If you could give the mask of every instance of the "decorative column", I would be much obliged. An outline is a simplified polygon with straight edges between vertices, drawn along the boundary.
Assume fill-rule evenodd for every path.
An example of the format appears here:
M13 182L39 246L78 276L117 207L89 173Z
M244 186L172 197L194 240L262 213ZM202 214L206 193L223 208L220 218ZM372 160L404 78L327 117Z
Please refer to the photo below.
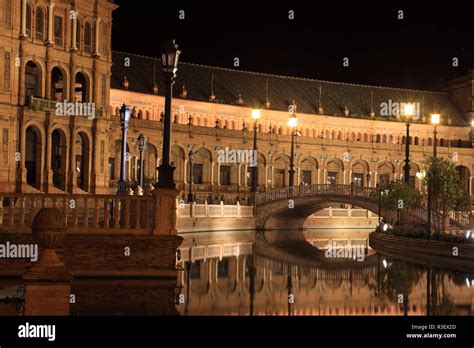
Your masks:
M50 121L46 119L45 124L45 154L46 162L44 168L44 172L43 191L47 193L50 193L50 191L52 183L52 179L53 173L51 167L51 142Z
M70 163L69 169L68 192L74 194L76 190L77 180L76 165L75 150L76 138L74 122L74 116L70 119L72 120L70 126L70 145L69 143L70 149L70 160L69 165Z
M48 20L48 44L53 45L54 45L54 36L53 28L54 20L53 22L54 14L54 8L55 4L51 2L48 7L49 11Z
M78 13L77 9L74 9L74 15L72 19L72 34L71 51L77 51L78 49L77 44L76 46L77 36L77 21Z
M21 27L20 36L21 38L25 38L27 37L26 28L27 10L27 0L21 0Z
M94 56L100 56L99 48L100 34L100 24L101 18L96 18L95 21L95 39L94 44L95 42L94 52Z

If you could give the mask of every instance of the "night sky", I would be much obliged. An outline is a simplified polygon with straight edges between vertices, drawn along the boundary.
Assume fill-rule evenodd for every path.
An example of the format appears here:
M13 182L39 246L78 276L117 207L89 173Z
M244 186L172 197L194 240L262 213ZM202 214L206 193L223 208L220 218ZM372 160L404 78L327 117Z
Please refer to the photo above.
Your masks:
M163 43L166 39L175 38L182 52L181 61L230 68L234 68L234 58L239 57L240 66L236 69L343 82L417 89L438 89L444 81L466 74L470 68L474 68L474 26L472 22L472 12L464 2L445 2L454 6L429 2L417 7L387 1L357 2L349 4L339 1L330 1L331 6L322 1L302 2L289 1L282 5L275 5L270 2L254 0L250 2L228 0L215 4L195 1L191 3L171 1L115 0L120 7L114 14L113 50L123 51L158 57ZM295 20L288 20L288 10L294 10ZM185 20L179 20L178 15L180 10L185 10ZM459 67L452 67L453 57L459 58ZM398 10L404 10L404 20L398 20ZM343 57L349 57L349 67L343 67Z

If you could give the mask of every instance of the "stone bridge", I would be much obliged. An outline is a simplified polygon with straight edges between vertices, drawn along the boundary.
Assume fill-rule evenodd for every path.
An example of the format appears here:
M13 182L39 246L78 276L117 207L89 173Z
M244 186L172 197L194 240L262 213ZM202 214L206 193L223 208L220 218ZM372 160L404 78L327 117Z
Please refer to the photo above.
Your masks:
M379 189L371 187L359 187L351 185L340 185L320 184L318 185L312 185L288 187L278 189L259 194L256 200L256 227L259 229L298 229L303 227L304 222L310 215L335 203L339 203L350 204L370 211L378 215L384 216L384 212L379 210ZM421 223L427 223L427 214L426 209L420 207L410 211L409 216L411 220ZM465 226L470 218L456 214L456 216L452 216L451 223L460 226Z

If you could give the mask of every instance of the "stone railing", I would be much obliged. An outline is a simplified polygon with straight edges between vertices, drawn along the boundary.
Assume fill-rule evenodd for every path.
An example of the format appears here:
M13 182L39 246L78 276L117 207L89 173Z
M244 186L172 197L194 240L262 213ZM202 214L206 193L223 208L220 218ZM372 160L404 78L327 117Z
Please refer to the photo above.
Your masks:
M30 96L28 105L32 110L36 110L49 111L56 110L56 106L58 102L54 100L40 98L38 97ZM100 109L95 109L95 113L94 117L97 118L101 118L103 114L102 110Z
M330 207L321 210L310 216L309 218L355 218L366 219L375 218L376 216L375 214L369 211L364 209L340 208L334 208Z
M258 195L257 200L257 205L263 204L282 199L296 198L300 197L333 195L344 196L358 197L378 199L378 189L370 187L361 187L350 185L341 185L320 184L316 185L310 185L304 186L304 185L282 188L266 192Z
M178 204L178 217L213 218L242 218L253 217L253 206L243 206L237 203L236 205L224 205L222 201L221 204L216 204L216 205L204 203L205 204Z
M235 257L241 255L246 255L252 253L252 247L253 243L249 242L242 242L240 243L230 243L216 244L204 245L192 247L186 247L180 249L180 256L178 262L194 261L199 260L206 260L212 258L217 258L221 259L225 257Z
M68 231L74 233L116 233L149 234L153 232L154 223L155 197L151 195L140 196L92 195L44 194L13 193L9 194L1 193L0 198L0 232L11 232L30 233L33 220L37 212L42 208L55 207L61 211Z

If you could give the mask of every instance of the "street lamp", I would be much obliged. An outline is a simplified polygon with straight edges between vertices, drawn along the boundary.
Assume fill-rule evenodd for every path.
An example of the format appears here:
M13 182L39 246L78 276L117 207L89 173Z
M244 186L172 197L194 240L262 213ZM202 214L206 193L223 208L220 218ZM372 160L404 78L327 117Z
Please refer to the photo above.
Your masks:
M431 114L431 124L435 125L434 126L434 132L433 151L433 157L436 158L437 156L437 126L439 125L440 121L440 114Z
M121 162L120 179L118 183L118 189L117 194L121 194L126 195L127 193L127 185L125 176L126 174L126 136L131 113L128 105L124 104L123 105L120 110L120 118L122 130L122 135L121 158Z
M164 188L175 189L175 185L173 177L174 167L170 164L171 144L171 114L172 92L172 88L176 74L180 52L174 40L169 40L165 45L161 53L162 55L162 61L166 87L165 100L165 109L163 127L162 164L158 167L159 177L157 188Z
M140 162L140 166L139 179L140 187L143 188L144 172L143 163L144 165L143 152L145 147L146 141L146 137L142 134L140 134L138 138L139 156L140 156L139 160Z
M253 109L251 114L252 118L254 121L254 131L253 148L253 152L254 156L257 156L257 138L258 120L260 119L261 115L261 110L257 109ZM255 157L255 160L253 164L252 162L252 173L251 192L254 192L253 193L257 192L257 169L258 169L256 161L258 157Z
M189 153L189 191L187 201L189 203L193 203L194 201L194 197L192 189L193 181L193 164L194 154L192 150L190 150Z
M406 103L405 105L404 103L403 114L404 118L405 116L406 124L406 129L405 152L405 169L404 167L405 176L404 180L406 184L409 184L410 176L410 147L409 149L410 143L410 136L409 131L411 118L412 118L414 114L415 108L414 104Z
M429 178L428 176L427 199L427 229L428 239L431 240L431 236L432 204L432 191L433 171L432 173L433 168L432 167L429 173L428 172ZM437 126L440 122L440 114L431 114L431 122L434 126L433 152L433 159L437 158Z
M290 118L288 122L289 127L291 128L291 152L290 159L289 180L289 186L292 187L294 186L294 176L295 172L294 167L294 141L296 133L297 121L298 123L297 118L295 114L293 113Z

